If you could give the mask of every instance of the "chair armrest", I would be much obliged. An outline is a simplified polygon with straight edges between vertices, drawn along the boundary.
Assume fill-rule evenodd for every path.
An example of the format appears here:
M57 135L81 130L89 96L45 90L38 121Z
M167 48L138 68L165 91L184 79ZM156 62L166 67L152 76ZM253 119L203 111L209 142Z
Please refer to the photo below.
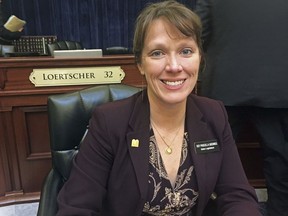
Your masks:
M58 193L63 184L63 183L59 174L53 169L52 169L47 176L45 180L41 191L41 195L38 209L37 216L55 216L57 212L58 209L57 204L57 199Z

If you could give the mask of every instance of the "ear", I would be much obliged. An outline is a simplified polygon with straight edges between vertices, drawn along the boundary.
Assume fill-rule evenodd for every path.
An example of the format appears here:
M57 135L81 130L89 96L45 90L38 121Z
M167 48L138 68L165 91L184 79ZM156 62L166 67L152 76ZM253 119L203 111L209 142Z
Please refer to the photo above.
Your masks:
M137 66L140 72L140 74L144 76L145 74L144 70L143 69L141 64L139 63L138 62Z

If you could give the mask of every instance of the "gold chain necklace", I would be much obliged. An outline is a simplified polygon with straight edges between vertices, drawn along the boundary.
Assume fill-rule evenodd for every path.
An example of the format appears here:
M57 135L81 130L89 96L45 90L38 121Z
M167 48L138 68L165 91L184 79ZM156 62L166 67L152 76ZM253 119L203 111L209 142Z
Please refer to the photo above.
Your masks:
M170 145L168 145L164 138L160 133L154 123L154 122L151 121L152 126L156 131L164 143L167 147L165 150L165 153L169 155L172 154L173 150L171 146L175 140L181 128L181 125L179 128L176 133L176 134L172 140Z

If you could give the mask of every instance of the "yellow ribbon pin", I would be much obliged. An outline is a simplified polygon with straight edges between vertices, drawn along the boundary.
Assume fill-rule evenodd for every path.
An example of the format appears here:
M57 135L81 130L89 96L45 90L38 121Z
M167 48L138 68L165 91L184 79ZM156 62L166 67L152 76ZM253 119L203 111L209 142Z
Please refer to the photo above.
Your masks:
M132 147L137 147L135 148L139 147L139 140L137 139L132 139L131 146Z

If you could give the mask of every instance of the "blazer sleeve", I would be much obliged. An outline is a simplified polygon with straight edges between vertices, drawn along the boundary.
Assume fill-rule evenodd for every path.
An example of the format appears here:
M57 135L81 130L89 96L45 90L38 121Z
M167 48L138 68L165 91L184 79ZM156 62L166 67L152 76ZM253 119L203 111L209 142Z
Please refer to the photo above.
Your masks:
M232 136L232 134L228 120L227 114L223 104L220 101L220 106L222 110L222 114L221 114L224 118L224 128L216 129L220 140L223 153L220 171L219 174L215 189L217 196L217 203L219 214L222 216L262 216L259 210L258 203L254 188L250 185L248 181L241 162L235 142Z
M59 209L56 216L80 215L83 216L94 215L96 216L101 214L102 205L104 197L106 194L106 187L107 181L111 168L113 160L110 136L107 127L107 122L103 114L98 110L96 108L90 121L89 130L84 140L78 153L74 159L71 173L69 178L62 188L58 196L58 205Z

